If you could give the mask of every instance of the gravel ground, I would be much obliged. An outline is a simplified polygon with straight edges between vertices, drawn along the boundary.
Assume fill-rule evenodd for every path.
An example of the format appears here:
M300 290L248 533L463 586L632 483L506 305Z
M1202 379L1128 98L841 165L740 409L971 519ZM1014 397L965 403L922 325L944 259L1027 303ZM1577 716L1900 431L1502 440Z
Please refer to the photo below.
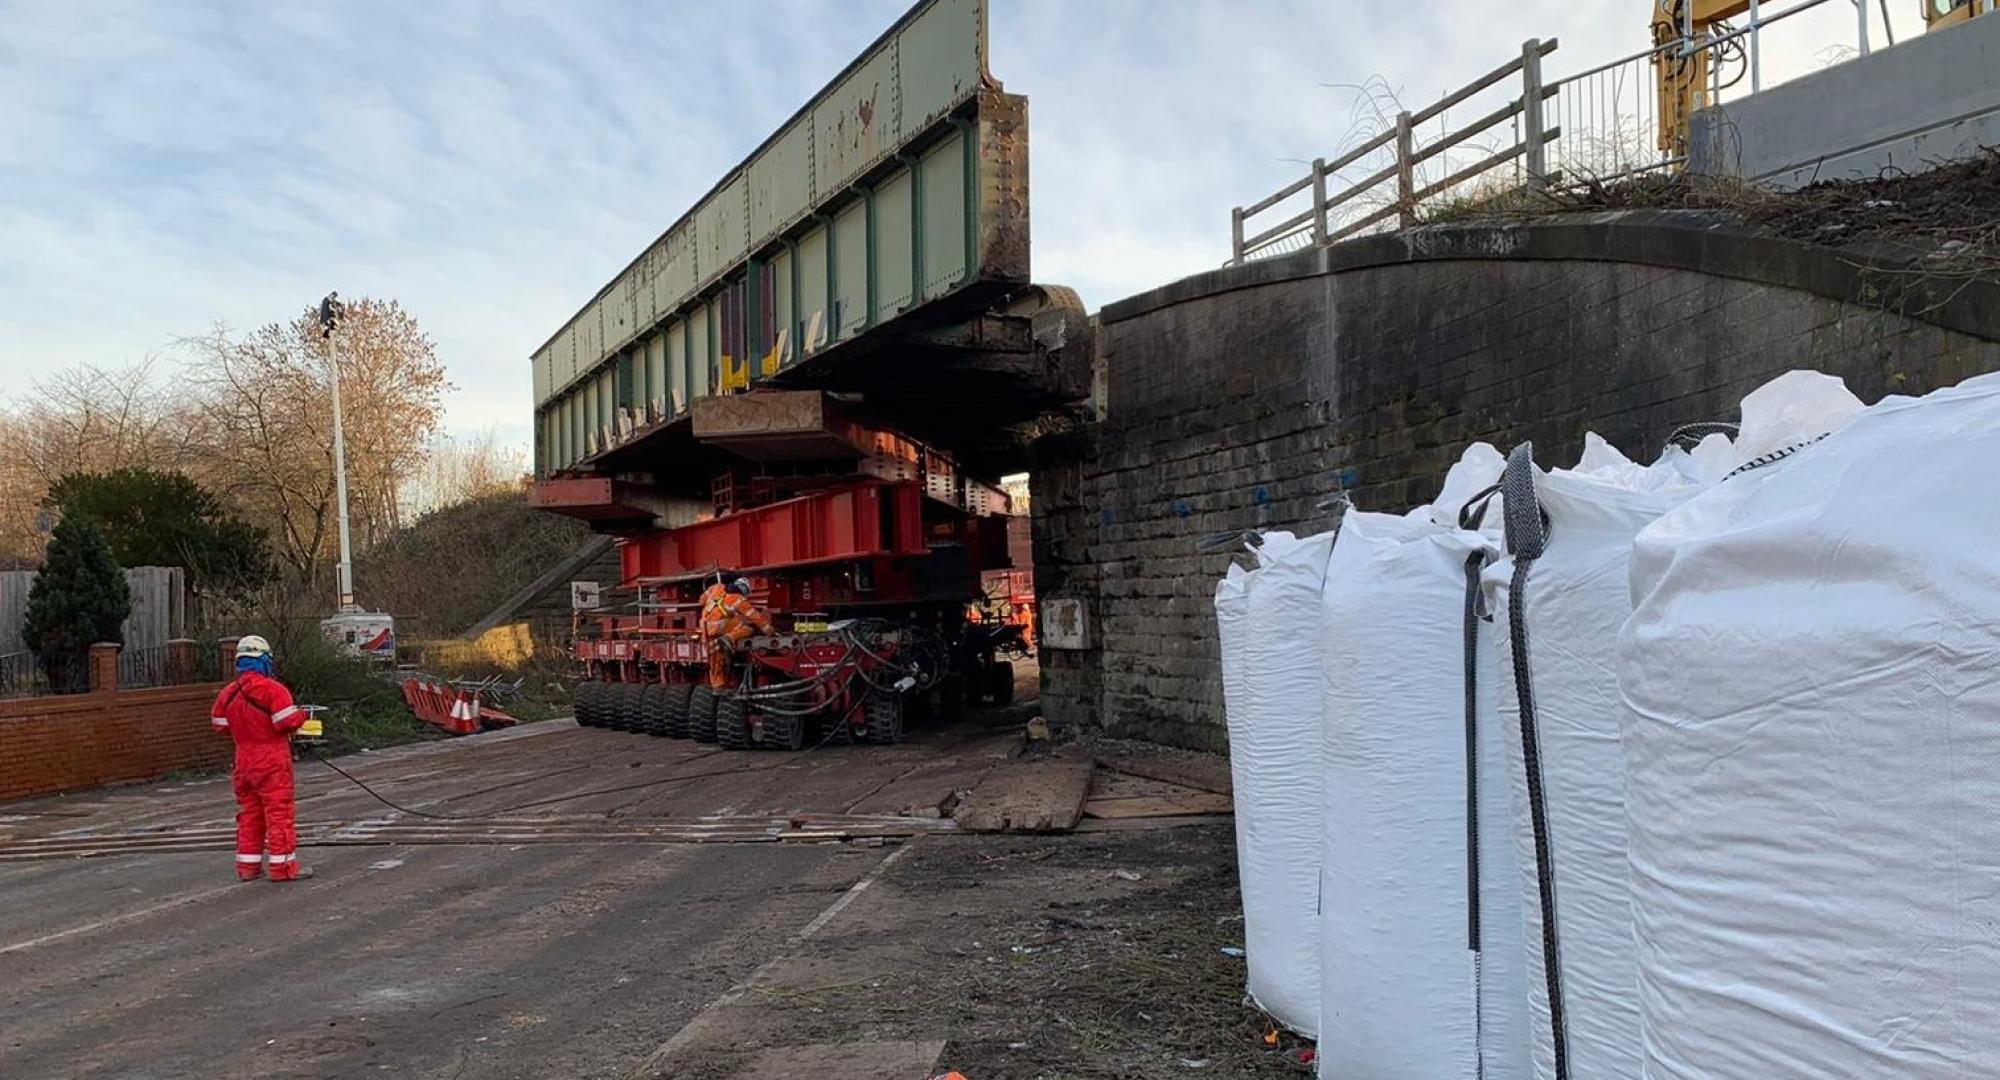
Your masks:
M1299 1060L1304 1043L1281 1033L1268 1045L1271 1023L1243 999L1244 961L1222 951L1243 944L1231 827L1210 825L1033 837L927 837L890 869L877 888L751 994L673 1077L732 1077L748 1054L763 1047L943 1037L948 1041L936 1071L956 1069L971 1080L1072 1080L1145 1077L1298 1077L1312 1074Z

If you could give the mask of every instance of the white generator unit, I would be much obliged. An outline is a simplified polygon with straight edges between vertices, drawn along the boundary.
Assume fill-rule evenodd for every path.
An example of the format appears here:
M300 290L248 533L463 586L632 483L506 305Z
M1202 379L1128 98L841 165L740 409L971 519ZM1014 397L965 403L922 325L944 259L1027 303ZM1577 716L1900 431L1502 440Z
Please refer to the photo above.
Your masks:
M323 620L320 625L323 636L343 654L355 658L394 665L396 658L396 645L393 616L386 613L344 612Z

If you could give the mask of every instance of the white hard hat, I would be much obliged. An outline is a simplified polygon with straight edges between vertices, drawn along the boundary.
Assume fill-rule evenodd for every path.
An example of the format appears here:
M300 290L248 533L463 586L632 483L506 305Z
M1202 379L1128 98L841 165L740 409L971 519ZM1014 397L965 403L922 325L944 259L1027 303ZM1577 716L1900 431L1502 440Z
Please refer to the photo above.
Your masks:
M247 657L261 657L268 656L271 652L270 645L266 639L257 635L248 635L239 639L235 654L238 658Z

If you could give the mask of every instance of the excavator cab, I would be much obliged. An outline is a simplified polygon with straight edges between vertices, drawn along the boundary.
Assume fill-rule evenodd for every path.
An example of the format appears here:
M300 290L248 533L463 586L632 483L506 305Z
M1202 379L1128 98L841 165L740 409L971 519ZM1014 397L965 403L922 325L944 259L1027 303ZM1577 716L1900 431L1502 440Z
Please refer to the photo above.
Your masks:
M1976 15L1990 14L2000 9L2000 4L1993 0L1922 0L1927 31L1968 21Z
M1732 32L1724 21L1750 12L1751 0L1653 0L1652 37L1656 50L1653 56L1658 98L1658 149L1670 159L1684 159L1688 151L1688 122L1693 113L1713 104L1715 51L1709 47L1709 40ZM2000 0L1920 0L1928 31L1965 22L1976 16L2000 11ZM1740 39L1722 48L1724 55L1742 46Z

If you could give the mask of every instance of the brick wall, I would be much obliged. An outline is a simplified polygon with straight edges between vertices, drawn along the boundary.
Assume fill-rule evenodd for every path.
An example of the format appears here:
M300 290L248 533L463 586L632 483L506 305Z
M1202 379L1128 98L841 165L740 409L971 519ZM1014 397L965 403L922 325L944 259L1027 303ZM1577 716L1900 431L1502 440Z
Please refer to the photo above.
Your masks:
M98 645L90 650L90 693L0 700L0 800L83 790L112 783L153 779L176 771L226 768L234 754L231 739L212 730L209 711L224 683L210 682L147 689L119 690L118 646ZM183 671L193 671L193 642L183 642L188 654L174 666ZM236 641L232 637L217 645L226 669Z
M1865 401L1890 393L1916 394L2000 367L2000 305L1984 294L1912 317L1848 298L1868 295L1844 269L1789 250L1789 262L1759 254L1752 273L1729 237L1704 230L1677 250L1673 233L1648 237L1637 255L1585 258L1617 247L1617 225L1592 224L1595 248L1558 229L1539 258L1517 235L1461 243L1450 258L1422 258L1399 237L1364 259L1320 252L1285 267L1260 265L1211 274L1105 309L1100 330L1104 417L1089 428L1043 441L1033 483L1037 585L1042 596L1083 599L1092 630L1088 650L1043 649L1043 709L1053 724L1098 724L1109 733L1216 750L1226 743L1211 596L1230 556L1198 551L1202 537L1239 529L1323 530L1331 521L1320 504L1343 490L1363 509L1398 511L1428 501L1466 443L1484 439L1504 449L1531 439L1545 465L1573 464L1586 430L1595 430L1633 457L1649 461L1681 423L1733 419L1742 394L1782 371L1807 366L1841 375Z
M0 701L0 800L87 789L117 782L153 779L175 771L226 768L232 757L232 741L211 729L208 712L222 683L165 688L32 698Z

